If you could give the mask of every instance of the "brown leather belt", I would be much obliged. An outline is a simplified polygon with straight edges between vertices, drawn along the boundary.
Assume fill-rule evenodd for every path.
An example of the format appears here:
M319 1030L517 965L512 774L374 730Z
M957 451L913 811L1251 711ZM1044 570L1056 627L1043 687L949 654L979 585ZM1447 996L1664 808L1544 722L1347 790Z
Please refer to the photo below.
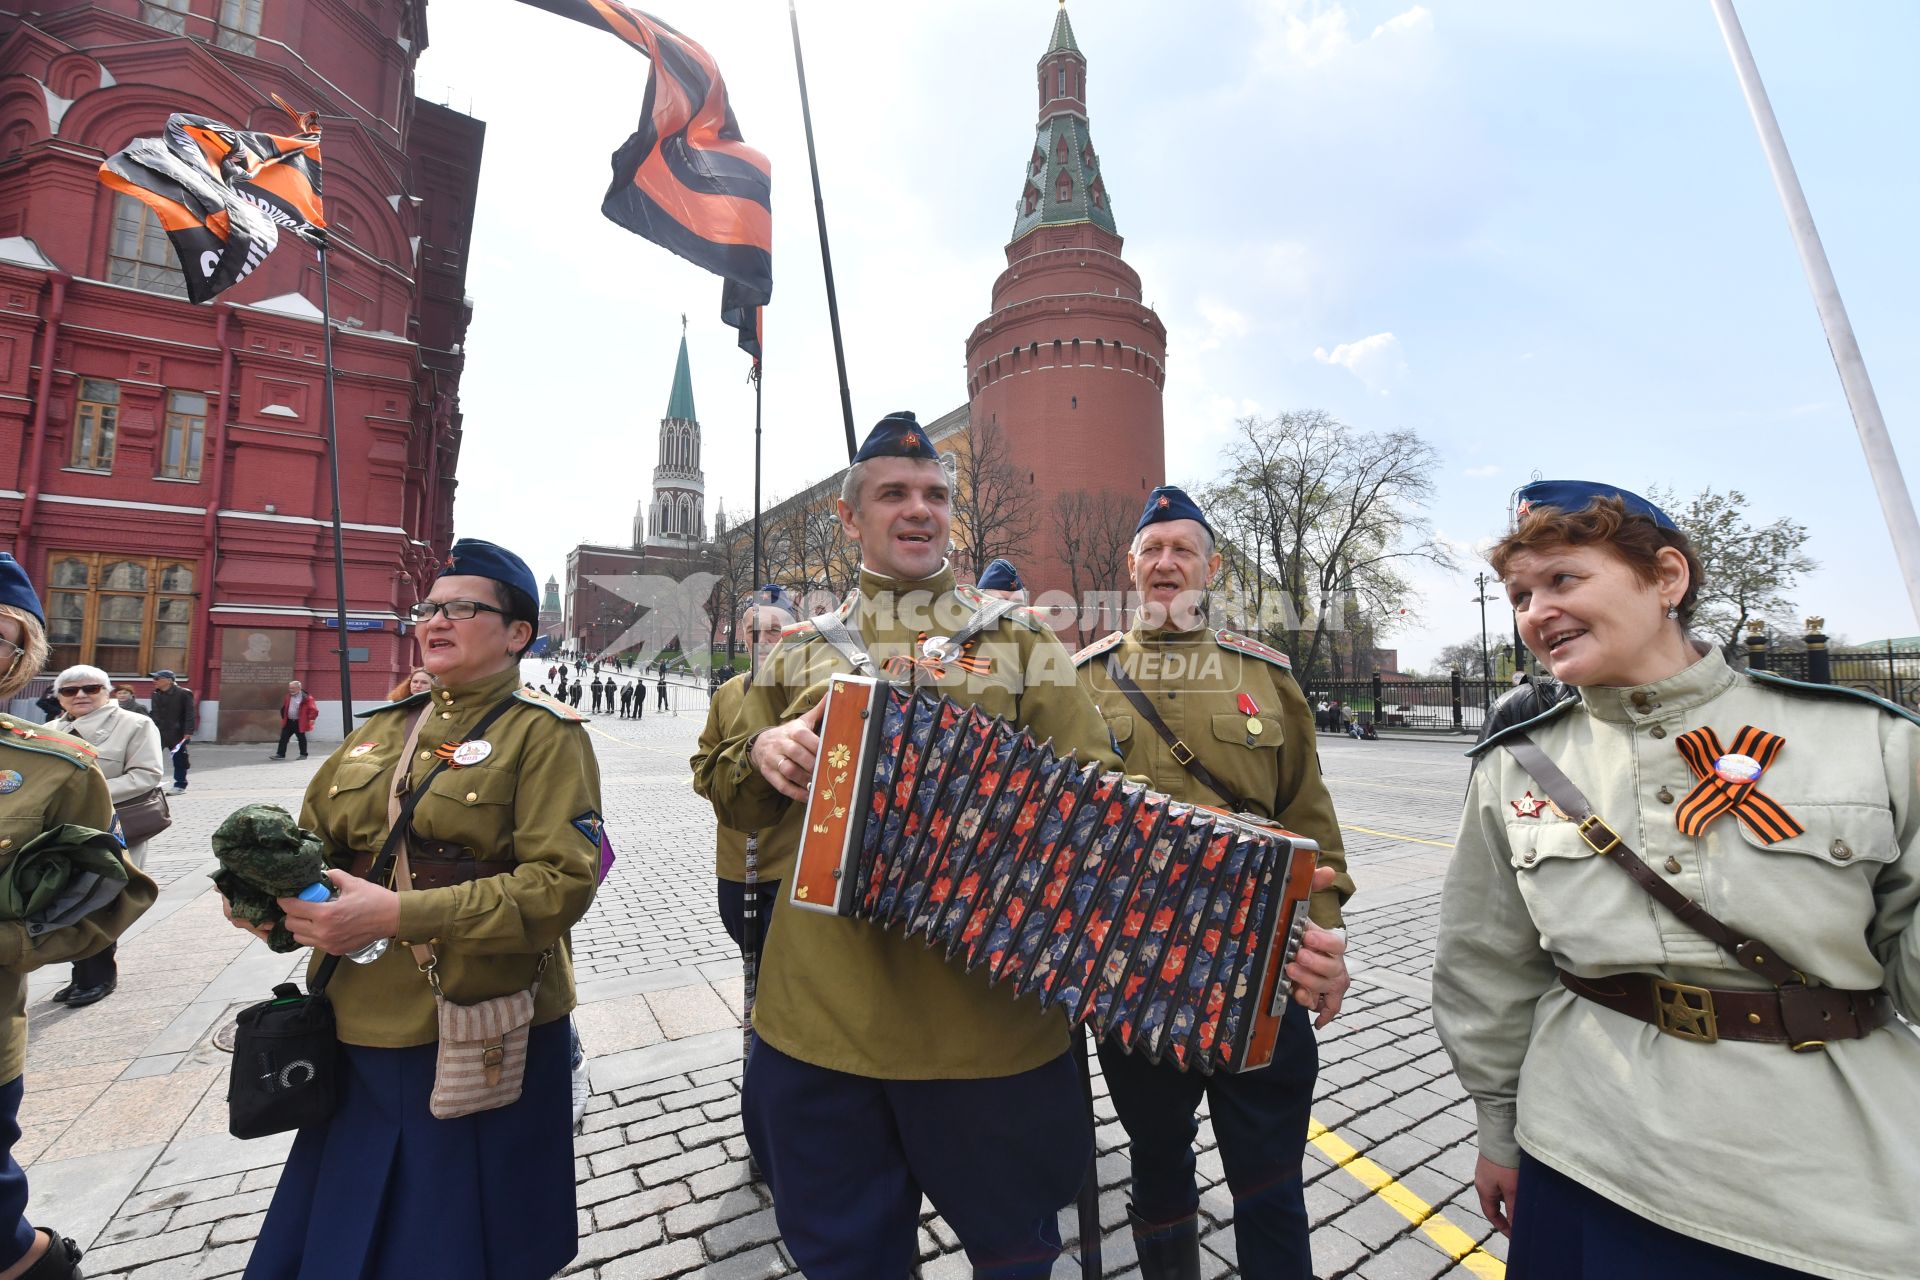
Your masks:
M1798 1053L1822 1048L1828 1041L1863 1038L1891 1020L1891 1001L1882 991L1850 991L1819 987L1793 986L1770 990L1708 988L1673 982L1647 974L1626 974L1591 980L1558 969L1559 980L1568 990L1597 1004L1655 1026L1660 1032L1697 1043L1734 1040L1787 1044Z
M510 860L481 860L466 848L447 842L430 840L415 836L409 843L410 884L413 889L442 888L512 871L516 864ZM372 869L376 855L371 853L356 854L350 868L353 875L365 879Z

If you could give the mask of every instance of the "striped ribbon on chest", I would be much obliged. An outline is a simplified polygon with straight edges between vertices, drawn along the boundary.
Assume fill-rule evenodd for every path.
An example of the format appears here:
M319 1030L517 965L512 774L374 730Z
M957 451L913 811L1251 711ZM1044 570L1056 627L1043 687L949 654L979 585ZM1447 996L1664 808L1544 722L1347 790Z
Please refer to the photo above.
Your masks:
M1801 834L1805 829L1786 809L1759 789L1757 782L1785 745L1783 737L1748 725L1738 730L1730 750L1724 748L1712 727L1703 727L1680 735L1676 745L1698 781L1676 809L1676 826L1685 835L1699 838L1714 819L1731 813L1760 841L1769 845ZM1748 781L1733 781L1717 772L1718 761L1729 755L1745 756L1760 765L1761 774Z

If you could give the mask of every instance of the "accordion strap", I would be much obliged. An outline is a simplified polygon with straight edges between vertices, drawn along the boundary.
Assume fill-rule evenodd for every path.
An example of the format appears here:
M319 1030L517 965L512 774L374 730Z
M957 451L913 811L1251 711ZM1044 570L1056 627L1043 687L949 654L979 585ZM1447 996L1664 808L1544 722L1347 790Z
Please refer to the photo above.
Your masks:
M849 663L855 674L872 677L877 673L870 655L837 611L830 610L813 618L814 626L823 639ZM857 612L859 593L855 591Z
M1243 799L1202 765L1193 750L1173 732L1138 685L1127 676L1116 655L1108 654L1105 666L1108 676L1133 707L1168 745L1176 760L1188 774L1221 797L1235 812L1254 812Z

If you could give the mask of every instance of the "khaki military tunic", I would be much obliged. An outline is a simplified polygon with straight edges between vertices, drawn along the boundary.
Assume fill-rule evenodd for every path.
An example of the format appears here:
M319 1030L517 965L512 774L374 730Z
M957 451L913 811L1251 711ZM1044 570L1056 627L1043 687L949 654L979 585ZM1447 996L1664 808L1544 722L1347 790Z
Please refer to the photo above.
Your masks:
M19 848L53 827L70 824L97 830L110 830L114 815L107 784L86 744L5 715L0 715L0 864L11 859ZM0 1034L0 1084L21 1076L27 1049L26 974L47 964L83 959L99 952L120 935L154 902L158 891L154 882L129 863L127 888L113 902L74 925L32 937L21 921L0 921L0 1015L6 1019Z
M400 942L373 964L341 963L329 984L341 1039L348 1044L398 1048L435 1042L438 1032L432 990L405 943L433 943L446 998L465 1005L528 988L542 950L555 949L536 997L535 1024L564 1017L575 1005L568 932L591 905L598 870L601 815L599 772L582 716L521 686L517 667L476 684L436 690L377 709L321 766L307 788L300 823L324 838L330 864L345 867L361 852L378 853L388 832L388 797L413 718L424 708L427 718L407 771L412 786L434 769L436 748L465 741L469 730L504 697L518 702L485 730L486 757L473 765L443 769L413 812L411 825L420 838L460 845L484 861L510 865L506 872L447 887L400 892Z
M1082 680L1107 721L1130 774L1145 777L1153 788L1186 802L1224 807L1228 800L1201 784L1177 759L1172 748L1114 684L1105 665L1110 655L1148 698L1165 723L1216 780L1236 793L1257 815L1314 840L1319 846L1318 865L1336 869L1334 885L1313 895L1309 915L1324 928L1341 928L1341 906L1354 890L1332 801L1321 777L1312 714L1283 654L1226 631L1159 632L1137 628L1105 637L1074 656ZM1252 702L1253 716L1240 707L1243 695ZM1249 719L1258 720L1259 732L1250 731Z
M743 674L731 678L717 689L712 698L708 717L690 764L694 774L696 790L705 797L699 780L705 771L706 760L731 735L745 704L749 675ZM746 878L746 846L748 833L723 824L717 826L715 867L718 878L734 883L744 883ZM763 832L756 853L756 879L764 883L784 880L794 863L797 847L791 840L778 841L776 831Z
M1633 972L1704 987L1766 989L1766 983L1654 901L1617 865L1595 853L1495 737L1480 746L1444 894L1433 984L1435 1025L1478 1112L1480 1153L1513 1167L1521 1150L1646 1219L1717 1246L1821 1276L1896 1280L1920 1269L1920 1038L1899 1023L1804 1054L1770 1042L1688 1042L1577 996L1557 983L1555 966L1592 979ZM1675 676L1641 688L1589 688L1524 727L1654 872L1737 930L1766 941L1815 984L1857 990L1884 988L1907 1019L1920 1015L1920 726L1881 706L1816 686L1781 686L1730 669L1715 649ZM1673 815L1696 781L1676 746L1680 734L1706 725L1726 744L1747 724L1782 736L1786 745L1756 785L1804 826L1803 834L1765 845L1729 813L1694 838L1680 832Z
M782 1053L830 1069L884 1079L997 1078L1033 1069L1067 1051L1066 1015L1057 1011L1043 1016L1005 991L988 989L984 973L965 974L917 939L911 941L867 923L782 905L768 942L753 1020L756 1032ZM969 654L990 664L983 674L948 666L943 677L924 672L925 686L1028 728L1035 737L1112 770L1120 767L1098 712L1076 681L1068 651L1031 610L1016 609L978 637ZM760 731L803 714L824 696L830 675L850 673L850 666L809 621L791 630L762 665L732 732L704 761L698 785L713 801L721 822L739 829L761 829L774 848L797 849L805 809L777 793L748 761L749 741ZM849 626L878 665L893 657L917 658L922 635L952 635L987 598L971 588L957 588L950 568L924 581L904 584L863 570L858 594L843 607Z

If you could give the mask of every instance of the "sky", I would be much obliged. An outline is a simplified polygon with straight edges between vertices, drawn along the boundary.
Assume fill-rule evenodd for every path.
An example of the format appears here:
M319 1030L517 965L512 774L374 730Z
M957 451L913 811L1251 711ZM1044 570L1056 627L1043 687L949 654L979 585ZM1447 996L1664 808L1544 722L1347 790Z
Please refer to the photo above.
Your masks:
M1225 0L1173 10L1148 0L1078 0L1067 7L1088 66L1088 111L1126 255L1169 332L1165 411L1169 482L1208 481L1240 416L1319 408L1364 431L1416 430L1441 456L1429 521L1458 558L1458 572L1421 569L1397 645L1402 668L1430 665L1442 645L1479 636L1478 551L1503 529L1511 490L1535 476L1746 492L1757 524L1787 515L1806 524L1816 569L1791 595L1837 635L1857 642L1919 633L1816 312L1721 36L1706 0L1622 0L1583 6L1507 0ZM436 0L417 91L487 122L467 284L475 312L467 340L456 531L519 549L544 581L579 541L625 544L647 495L685 314L709 505L737 521L751 511L754 407L746 360L718 316L720 282L600 215L612 151L633 131L649 68L619 40L511 0ZM857 428L904 407L928 421L964 402L964 340L989 307L1035 127L1034 70L1054 23L1055 0L974 0L957 5L801 0L802 38ZM1920 188L1910 132L1920 106L1910 52L1920 41L1920 5L1742 0L1739 9L1909 477L1920 474L1920 308L1913 214ZM723 70L744 137L772 159L775 294L766 314L763 487L771 500L843 466L844 442L786 5L773 0L654 0L649 11L705 45ZM1490 633L1508 634L1512 615L1502 599L1487 606Z

